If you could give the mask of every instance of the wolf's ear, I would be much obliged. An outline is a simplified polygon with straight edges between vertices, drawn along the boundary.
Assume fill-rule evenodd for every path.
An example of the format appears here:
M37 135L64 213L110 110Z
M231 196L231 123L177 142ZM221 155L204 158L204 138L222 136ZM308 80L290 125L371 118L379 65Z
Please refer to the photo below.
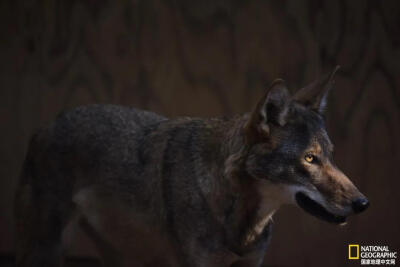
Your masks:
M327 102L327 97L330 90L334 84L334 76L337 71L341 66L336 66L333 71L325 75L320 79L301 89L292 97L297 102L302 104L309 108L310 108L322 114L325 110Z
M290 95L284 81L280 79L276 79L272 84L266 93L258 103L256 107L250 115L250 117L245 126L246 135L252 138L255 137L267 137L270 132L270 128L271 124L279 126L283 126L286 122L289 107L290 99Z

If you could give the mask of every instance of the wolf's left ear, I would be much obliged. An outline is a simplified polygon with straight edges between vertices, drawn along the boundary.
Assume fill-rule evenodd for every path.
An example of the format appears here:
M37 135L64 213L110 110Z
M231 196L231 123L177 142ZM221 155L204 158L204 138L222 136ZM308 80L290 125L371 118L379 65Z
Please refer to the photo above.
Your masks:
M302 104L309 108L310 108L322 114L325 110L327 102L327 97L330 90L333 86L335 81L334 80L334 76L340 67L341 66L336 66L333 71L327 74L320 79L301 89L292 97L297 102Z
M270 130L271 125L279 126L283 126L286 122L289 106L290 101L291 101L289 92L283 80L277 78L272 84L266 93L258 103L256 107L251 114L245 126L245 130L248 137L252 139L259 137L268 137Z

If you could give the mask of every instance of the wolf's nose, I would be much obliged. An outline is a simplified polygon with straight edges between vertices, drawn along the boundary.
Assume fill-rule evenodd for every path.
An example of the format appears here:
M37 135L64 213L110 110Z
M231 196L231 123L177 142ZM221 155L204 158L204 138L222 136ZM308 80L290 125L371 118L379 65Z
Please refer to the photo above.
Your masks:
M352 202L352 207L355 213L359 213L362 212L368 208L369 204L369 203L368 199L364 198L358 198Z

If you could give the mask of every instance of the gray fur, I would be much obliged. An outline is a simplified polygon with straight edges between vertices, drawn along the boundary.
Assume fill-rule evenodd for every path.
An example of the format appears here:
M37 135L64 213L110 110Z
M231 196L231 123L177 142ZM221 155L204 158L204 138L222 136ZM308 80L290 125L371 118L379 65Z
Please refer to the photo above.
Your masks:
M62 232L69 223L77 222L95 243L105 266L233 266L258 266L262 264L271 229L271 217L281 204L300 200L301 207L313 215L334 223L342 223L351 212L352 201L363 196L344 174L332 162L332 145L328 137L322 116L311 107L294 101L289 95L283 82L279 82L264 96L252 113L230 118L185 118L169 119L153 113L125 107L106 105L79 107L60 114L52 124L36 133L32 138L24 165L16 197L17 247L17 266L59 266L62 261ZM306 162L304 156L314 152L315 162ZM308 97L304 92L301 99ZM311 96L316 97L313 89Z
M235 120L183 118L170 120L150 112L110 105L95 105L73 109L63 113L47 128L42 130L32 138L17 197L17 214L19 237L18 266L42 266L54 264L61 252L59 245L62 229L76 216L85 229L92 228L87 232L95 232L104 243L118 251L129 242L149 247L130 252L138 259L137 266L159 266L160 262L167 266L229 266L246 255L248 248L241 247L242 230L239 225L226 230L230 223L232 206L236 197L231 184L224 176L225 159L236 149L231 131L233 124L241 123ZM125 221L133 229L116 231L109 236L103 233L107 227L117 228L125 222L108 223L108 218ZM128 256L122 253L114 258L122 257L121 264L129 265ZM266 240L259 242L251 245L255 248L264 248ZM35 237L29 237L27 232L36 231ZM158 251L160 255L154 255L145 251ZM27 220L26 212L35 213ZM134 240L124 240L124 235L129 236ZM41 257L44 252L50 257ZM104 254L104 259L113 257Z

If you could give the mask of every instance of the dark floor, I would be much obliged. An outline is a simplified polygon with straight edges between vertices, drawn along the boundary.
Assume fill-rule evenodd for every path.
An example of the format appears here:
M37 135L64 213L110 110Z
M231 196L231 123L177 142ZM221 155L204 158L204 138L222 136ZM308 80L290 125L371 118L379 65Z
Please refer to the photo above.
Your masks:
M64 267L101 267L101 265L99 261L95 259L79 258L74 257L76 258L69 258L67 259L65 265L64 263ZM13 255L4 255L0 254L0 267L14 267L15 265L15 259ZM283 267L285 266L270 265L266 265L263 267Z
M99 261L94 259L80 258L68 258L65 263L64 267L100 267L101 265ZM13 255L0 255L0 267L14 267L15 265L15 259Z

